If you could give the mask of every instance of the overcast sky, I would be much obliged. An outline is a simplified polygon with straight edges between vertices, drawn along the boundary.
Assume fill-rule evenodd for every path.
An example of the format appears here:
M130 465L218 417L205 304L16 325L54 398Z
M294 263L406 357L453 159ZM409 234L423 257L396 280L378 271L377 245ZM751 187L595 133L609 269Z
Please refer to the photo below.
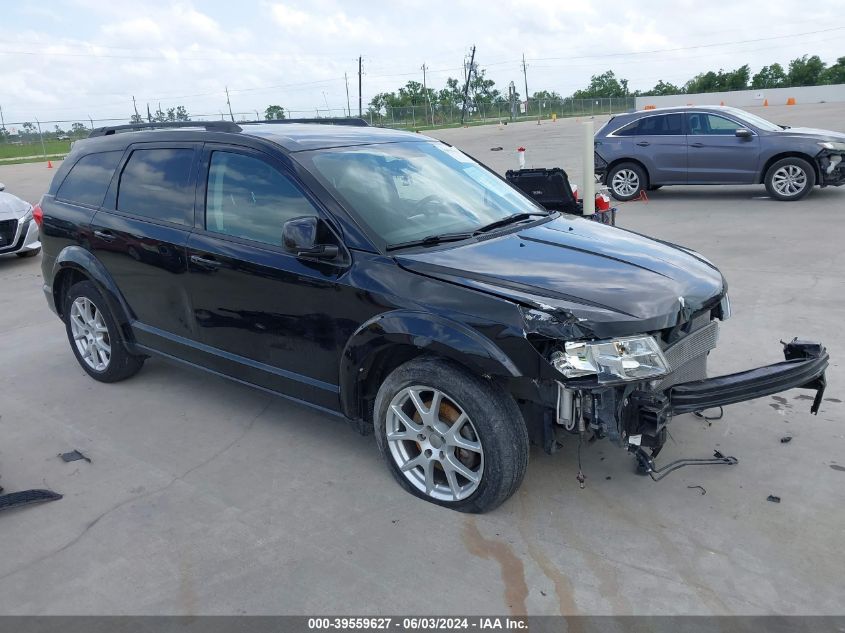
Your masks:
M353 113L357 108L357 56L364 56L363 108L375 93L398 88L410 79L422 81L421 64L427 63L429 87L442 88L448 76L460 76L464 56L475 43L478 63L504 92L511 79L524 94L520 57L524 53L528 61L528 91L547 89L566 95L588 83L590 75L610 69L630 80L630 88L649 88L661 79L679 84L701 71L751 64L753 73L767 63L787 61L802 54L818 54L828 63L845 54L845 23L841 0L764 0L749 1L703 0L605 2L538 0L519 2L503 0L467 1L384 0L377 2L237 0L184 2L161 0L0 0L0 104L6 121L129 118L134 94L140 109L184 105L193 116L227 111L224 89L228 85L234 112L253 114L274 103L309 116L319 109L347 107L344 73L348 74Z

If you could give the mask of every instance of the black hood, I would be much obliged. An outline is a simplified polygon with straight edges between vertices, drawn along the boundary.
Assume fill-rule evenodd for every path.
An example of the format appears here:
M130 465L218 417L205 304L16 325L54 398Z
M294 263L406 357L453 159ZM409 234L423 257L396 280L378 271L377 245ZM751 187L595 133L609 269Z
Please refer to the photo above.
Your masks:
M657 241L638 234L571 216L560 216L539 225L481 240L448 247L397 255L398 262L409 270L513 299L532 307L583 325L583 330L598 335L643 332L666 328L686 320L694 313L717 304L726 289L722 273L702 257L675 245Z

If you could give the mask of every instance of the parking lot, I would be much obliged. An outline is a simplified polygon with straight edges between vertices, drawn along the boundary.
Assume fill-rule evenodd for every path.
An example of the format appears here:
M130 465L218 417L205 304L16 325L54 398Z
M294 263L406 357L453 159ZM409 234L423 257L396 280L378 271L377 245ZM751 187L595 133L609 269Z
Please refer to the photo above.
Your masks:
M40 258L0 257L0 482L9 491L46 487L64 494L63 500L0 514L0 614L229 614L324 613L353 614L838 614L842 612L845 508L845 347L842 329L845 318L845 188L817 189L801 203L777 203L759 187L675 187L650 193L650 200L619 204L618 225L700 251L719 266L729 282L733 311L709 364L713 375L783 360L779 342L796 336L825 341L832 357L827 390L819 416L811 416L808 392L795 391L727 407L723 419L709 422L687 414L676 418L658 464L684 457L709 457L715 448L739 459L739 465L685 468L656 483L634 474L634 459L605 440L583 447L581 458L587 485L579 489L575 440L553 457L534 446L525 482L511 500L489 515L462 515L418 500L399 489L380 459L372 436L362 437L338 420L240 385L153 359L131 380L107 386L90 379L74 360L61 322L48 309L41 291ZM443 130L433 133L500 171L517 167L516 146L527 147L527 166L564 166L574 182L582 181L579 120ZM845 103L755 109L774 122L845 131ZM55 171L39 163L0 167L0 182L23 199L37 201ZM77 448L93 460L64 463L57 455Z

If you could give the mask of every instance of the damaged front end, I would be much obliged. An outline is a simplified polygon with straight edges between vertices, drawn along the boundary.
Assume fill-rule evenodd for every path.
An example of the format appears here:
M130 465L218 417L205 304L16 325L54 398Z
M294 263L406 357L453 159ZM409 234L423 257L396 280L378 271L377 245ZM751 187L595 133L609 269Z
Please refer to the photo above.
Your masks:
M825 141L818 144L823 148L816 156L816 161L819 171L819 185L823 187L828 186L839 186L845 184L845 143Z
M716 347L720 322L729 316L729 304L724 297L717 305L691 316L687 321L666 329L636 336L552 344L545 352L549 362L560 376L546 387L547 399L554 414L544 428L543 444L547 452L554 452L565 433L607 439L635 454L641 470L656 480L682 466L697 464L732 464L737 460L717 453L714 458L677 461L659 470L653 462L668 437L667 426L674 415L701 411L770 395L794 388L809 389L817 392L810 411L817 414L824 392L828 353L822 344L798 339L783 344L784 361L729 375L707 378L707 355ZM563 322L563 329L571 331L573 323Z

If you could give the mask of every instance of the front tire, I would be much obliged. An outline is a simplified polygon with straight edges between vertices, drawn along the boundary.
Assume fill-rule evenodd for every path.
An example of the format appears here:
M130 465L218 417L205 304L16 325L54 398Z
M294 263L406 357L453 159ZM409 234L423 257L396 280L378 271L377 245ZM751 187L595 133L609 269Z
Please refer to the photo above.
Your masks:
M525 424L513 398L491 383L453 363L435 358L420 358L403 364L391 373L378 390L374 410L374 426L378 447L393 476L406 491L430 502L463 512L487 512L497 507L514 493L521 483L528 463L529 440Z
M137 373L143 365L144 357L136 356L129 353L124 344L116 321L111 312L105 299L94 284L88 280L74 284L66 294L63 312L67 335L73 352L82 368L93 378L101 382L111 383L126 379Z
M772 198L781 201L797 201L809 194L816 182L815 170L806 160L796 157L787 157L776 162L767 170L764 180L767 191Z
M618 201L628 201L639 197L644 190L648 187L648 177L644 169L638 164L631 162L625 162L613 167L609 173L607 179L608 187L611 195Z

